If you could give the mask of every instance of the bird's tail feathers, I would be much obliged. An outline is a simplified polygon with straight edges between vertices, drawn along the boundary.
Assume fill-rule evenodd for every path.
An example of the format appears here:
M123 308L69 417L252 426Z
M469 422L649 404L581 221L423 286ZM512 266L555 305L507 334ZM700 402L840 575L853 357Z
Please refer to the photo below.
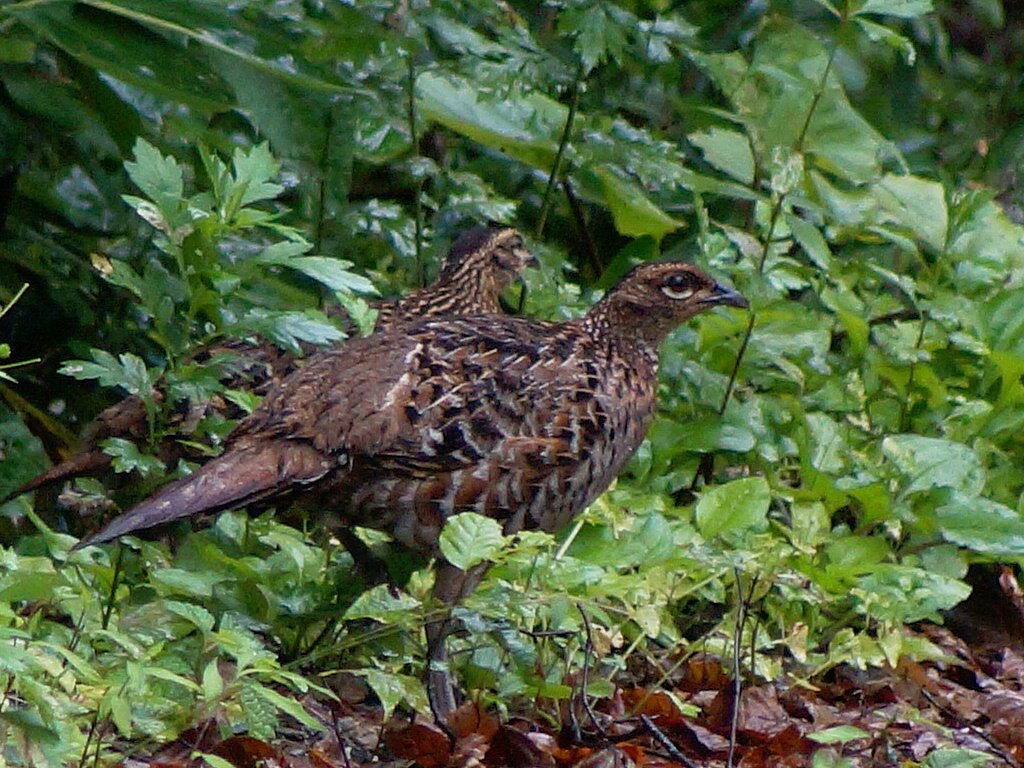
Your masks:
M110 457L97 447L72 455L67 459L51 467L0 499L0 506L26 493L40 489L56 483L87 475L93 475L109 468L111 461Z
M99 530L83 538L73 549L109 541L120 536L196 515L240 507L280 494L295 485L311 482L326 475L332 465L324 455L307 445L282 441L274 441L243 449L233 450L199 468L191 475L164 487Z

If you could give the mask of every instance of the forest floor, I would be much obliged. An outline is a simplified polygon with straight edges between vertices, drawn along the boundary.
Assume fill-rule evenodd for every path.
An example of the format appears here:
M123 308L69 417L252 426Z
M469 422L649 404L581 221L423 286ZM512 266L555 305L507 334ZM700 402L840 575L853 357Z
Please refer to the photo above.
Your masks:
M789 682L745 681L739 688L739 705L732 673L717 656L696 655L680 661L664 660L662 669L631 669L617 677L613 695L603 699L578 697L570 703L538 702L532 710L499 716L468 701L453 716L450 738L426 713L397 712L384 723L380 705L361 679L345 674L331 681L337 700L307 697L300 702L324 727L319 733L298 725L280 728L272 743L239 734L223 740L214 719L163 746L149 758L127 757L128 768L192 768L207 764L198 754L214 755L236 768L346 768L365 765L464 768L480 766L541 766L545 768L624 768L631 766L847 767L876 766L1024 766L1024 632L1024 599L1010 570L996 571L940 626L927 623L905 628L941 648L946 658L925 663L905 661L886 669L839 666L817 679L799 681L797 669Z

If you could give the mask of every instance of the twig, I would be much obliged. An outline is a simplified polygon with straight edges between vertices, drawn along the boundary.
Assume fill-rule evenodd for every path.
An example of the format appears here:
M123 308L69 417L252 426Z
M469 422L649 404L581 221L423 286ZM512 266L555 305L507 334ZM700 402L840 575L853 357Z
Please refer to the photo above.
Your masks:
M668 752L671 759L681 764L687 768L697 768L696 764L684 755L674 744L655 724L648 715L640 715L640 720L648 731Z
M589 662L593 648L592 635L592 629L589 618L581 603L576 602L576 606L582 617L586 633L586 641L584 649L584 661L582 675L582 685L581 696L584 709L595 728L602 737L608 739L608 734L598 720L595 713L590 705L587 692L588 684Z
M733 640L733 700L730 715L730 726L729 749L727 764L727 768L733 768L737 743L739 712L742 690L741 657L742 632L746 617L746 611L747 603L742 592L739 568L734 568L737 598L737 616Z
M350 759L347 740L342 735L338 723L338 717L336 712L332 714L331 722L332 730L334 734L344 761L345 768L352 768L352 764Z
M573 83L568 112L559 144L553 163L544 194L535 232L538 238L542 236L544 227L552 204L554 187L560 172L565 150L569 142L578 106L583 74L583 68L581 63Z
M1015 768L1019 765L993 738L984 731L971 723L943 703L939 701L928 691L922 688L920 694L941 712L956 722L962 727L967 729L988 743L993 749L1000 759Z
M104 607L101 625L103 630L107 630L113 609L116 591L122 572L122 564L125 547L124 543L119 543L117 549L117 555L115 560L113 578L112 576L111 586L106 605Z

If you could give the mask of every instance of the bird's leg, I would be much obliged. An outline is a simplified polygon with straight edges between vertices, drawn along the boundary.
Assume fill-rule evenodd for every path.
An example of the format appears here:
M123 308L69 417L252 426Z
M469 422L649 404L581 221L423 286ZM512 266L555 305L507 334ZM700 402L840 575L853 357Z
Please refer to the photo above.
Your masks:
M432 596L447 606L441 618L428 621L426 625L428 671L427 676L427 687L432 713L438 724L447 730L448 717L454 711L456 704L448 662L446 639L454 628L453 609L477 586L490 564L485 562L477 565L465 571L444 560L438 560Z

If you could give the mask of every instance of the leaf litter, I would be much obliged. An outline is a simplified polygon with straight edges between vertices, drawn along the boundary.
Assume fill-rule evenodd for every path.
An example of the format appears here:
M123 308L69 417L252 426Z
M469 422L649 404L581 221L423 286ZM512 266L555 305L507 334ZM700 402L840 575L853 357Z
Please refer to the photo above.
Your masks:
M810 681L801 681L798 667L791 670L789 680L742 680L738 704L729 660L705 653L645 662L654 668L620 672L608 697L526 703L501 715L470 700L453 713L447 733L426 714L399 708L384 722L381 705L361 679L341 672L331 681L336 700L307 693L297 701L323 727L320 732L285 718L270 742L240 733L219 739L220 724L213 720L195 727L158 749L150 758L128 757L123 764L129 768L348 768L363 766L443 768L496 768L502 766L554 768L670 767L807 768L879 766L1024 766L1024 641L1007 642L1004 617L1020 607L1020 589L1007 571L993 574L1001 594L978 590L948 617L954 627L963 615L972 617L971 644L944 627L924 621L903 631L938 646L946 656L941 661L917 662L902 659L895 667L862 669L840 665ZM659 688L647 683L664 679Z

